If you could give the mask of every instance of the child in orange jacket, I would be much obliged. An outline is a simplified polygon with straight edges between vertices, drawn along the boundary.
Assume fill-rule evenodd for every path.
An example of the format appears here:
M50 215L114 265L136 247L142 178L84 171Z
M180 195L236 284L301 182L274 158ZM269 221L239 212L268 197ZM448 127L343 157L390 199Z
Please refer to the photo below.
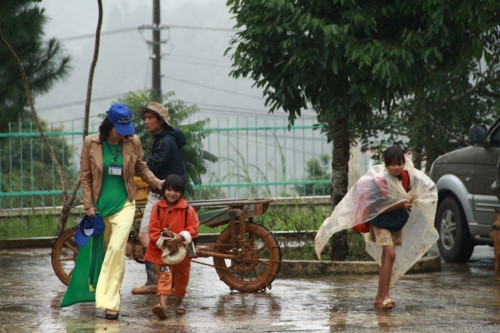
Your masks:
M183 198L186 186L184 178L173 173L166 178L161 191L163 198L153 206L148 233L150 239L145 256L145 260L149 261L155 265L155 271L159 271L158 286L158 293L161 302L153 307L153 313L161 319L167 319L167 296L173 294L176 298L176 314L182 314L186 312L182 302L186 294L190 276L191 258L187 253L179 263L173 264L167 259L169 253L179 252L186 253L185 248L198 234L199 221L196 212ZM167 233L172 236L168 240L163 237Z

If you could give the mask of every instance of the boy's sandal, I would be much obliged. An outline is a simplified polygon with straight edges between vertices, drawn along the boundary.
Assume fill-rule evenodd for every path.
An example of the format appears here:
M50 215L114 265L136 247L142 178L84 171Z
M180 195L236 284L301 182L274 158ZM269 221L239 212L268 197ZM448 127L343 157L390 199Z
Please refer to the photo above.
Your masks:
M181 304L177 306L176 309L176 314L185 314L186 312L186 311L182 304Z
M389 298L387 299L386 299L382 302L374 302L374 307L378 309L391 309L395 307L396 307L396 303L391 299Z

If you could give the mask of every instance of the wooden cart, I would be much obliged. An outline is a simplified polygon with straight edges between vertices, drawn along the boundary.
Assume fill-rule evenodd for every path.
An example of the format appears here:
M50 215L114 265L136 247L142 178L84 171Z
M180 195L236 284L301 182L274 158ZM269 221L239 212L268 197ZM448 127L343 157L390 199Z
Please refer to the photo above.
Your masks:
M273 233L261 225L254 222L254 218L266 212L272 199L264 198L256 198L252 199L226 199L191 201L189 203L197 211L200 223L212 228L223 225L228 225L217 237L213 244L197 244L196 253L198 257L212 257L214 267L220 279L233 290L248 292L262 291L267 288L271 289L271 284L279 271L281 263L281 251ZM67 285L70 279L78 252L78 247L74 241L76 227L63 232L52 247L52 266L59 279ZM131 231L128 244L132 250L129 256L134 258L139 263L143 262L141 249L137 237L139 224L135 223L135 227ZM137 213L136 217L138 222L146 202L140 192L139 198L136 202ZM193 259L193 261L202 264L206 264Z

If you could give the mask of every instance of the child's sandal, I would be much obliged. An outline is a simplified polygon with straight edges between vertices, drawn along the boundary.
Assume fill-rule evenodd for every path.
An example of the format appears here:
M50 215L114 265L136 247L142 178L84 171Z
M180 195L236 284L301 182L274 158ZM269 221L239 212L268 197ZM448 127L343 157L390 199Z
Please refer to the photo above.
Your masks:
M185 314L186 312L186 311L182 304L181 304L177 306L176 309L176 314Z
M163 308L159 303L152 308L152 312L158 317L161 319L165 319L167 318L167 314L165 308Z

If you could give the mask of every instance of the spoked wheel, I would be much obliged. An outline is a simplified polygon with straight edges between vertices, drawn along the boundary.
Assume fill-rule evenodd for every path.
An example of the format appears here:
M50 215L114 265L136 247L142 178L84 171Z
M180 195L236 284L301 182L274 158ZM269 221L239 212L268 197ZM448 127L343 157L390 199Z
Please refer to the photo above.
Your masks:
M272 282L278 273L281 263L281 252L278 243L273 235L269 230L262 226L251 222L246 222L246 233L243 238L241 236L239 223L234 226L234 230L231 226L225 229L218 237L214 246L214 252L220 253L221 257L215 256L213 258L216 271L222 281L232 289L244 292L252 292L264 290L271 287Z
M75 266L76 257L77 257L79 249L78 245L75 243L74 238L77 228L69 229L63 232L52 247L51 260L53 269L55 273L62 283L68 285L71 275Z
M126 247L126 255L129 259L133 259L134 260L138 263L143 264L145 263L144 256L145 252L144 254L143 248L139 240L138 235L138 227L136 231L135 229L130 232Z

